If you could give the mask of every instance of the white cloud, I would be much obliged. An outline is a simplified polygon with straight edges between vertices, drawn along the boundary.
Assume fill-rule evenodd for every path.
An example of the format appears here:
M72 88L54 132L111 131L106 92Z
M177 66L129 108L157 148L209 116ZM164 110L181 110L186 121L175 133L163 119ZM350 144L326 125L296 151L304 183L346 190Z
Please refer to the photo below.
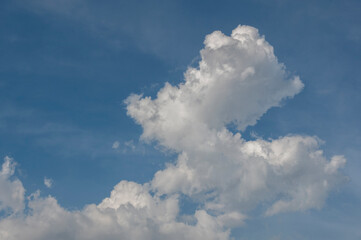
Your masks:
M138 95L132 95L126 100L128 113L143 129L142 139L155 140L165 147L172 149L180 153L177 163L157 172L152 182L153 190L160 194L182 193L198 200L200 204L205 204L206 209L221 214L236 211L246 211L263 202L271 204L270 209L265 212L266 216L280 212L302 210L321 207L330 189L344 179L336 172L345 162L344 157L338 157L329 162L319 149L318 139L313 137L291 136L268 141L260 140L246 142L239 134L233 134L225 127L230 123L234 123L241 130L255 123L271 107L278 106L283 99L292 97L304 87L298 76L293 77L288 75L283 64L279 63L273 52L273 48L255 28L247 26L238 26L229 37L218 31L206 36L205 47L201 52L201 60L198 68L189 68L185 75L185 81L177 86L172 86L167 83L158 93L155 99Z
M47 188L51 188L53 183L53 180L49 178L45 177L44 178L44 184Z
M20 180L12 177L15 171L15 163L12 158L6 156L4 159L4 163L2 164L2 168L0 172L0 212L3 211L8 214L16 214L24 209L24 196L25 190Z
M207 36L205 42L205 47L201 52L201 59L198 69L189 68L185 74L185 82L175 87L167 83L164 88L159 91L156 99L152 100L148 97L142 98L138 95L133 95L127 99L128 108L128 114L144 127L143 138L156 139L166 146L177 148L173 143L187 134L192 134L194 129L198 133L200 129L209 128L219 130L226 124L233 122L241 129L245 129L248 125L254 125L259 118L271 107L278 106L281 100L288 97L294 97L304 86L297 76L288 78L284 65L279 63L273 53L273 48L258 33L257 29L246 26L238 26L232 33L231 38L217 31ZM202 136L193 136L198 138Z
M119 141L115 141L112 146L113 149L118 149L120 144Z
M156 173L152 181L143 185L132 182L122 181L115 186L109 197L97 205L91 204L79 211L69 211L61 207L53 197L42 198L35 195L29 200L28 206L31 211L22 212L0 220L0 239L18 239L22 240L49 239L230 239L230 229L242 225L249 211L260 204L268 207L263 214L268 216L287 211L301 211L322 206L330 190L342 182L343 177L338 171L347 161L340 155L327 160L320 149L320 142L316 137L298 136L288 136L272 140L257 139L253 141L245 141L239 133L234 134L225 127L232 122L241 130L255 123L271 107L278 106L283 99L292 97L302 89L303 85L299 78L288 76L283 64L279 63L273 53L273 48L258 33L257 29L247 26L238 26L229 37L217 31L207 36L205 42L198 68L189 68L185 75L185 81L177 86L165 85L158 93L155 99L132 94L126 101L128 115L143 127L142 139L156 141L161 145L179 153L177 161ZM194 214L183 216L179 203L183 194L199 204ZM14 172L9 168L5 165L3 172ZM119 142L114 142L113 148L119 148ZM6 183L11 183L6 176Z
M271 215L281 212L304 210L312 208L320 208L330 190L344 179L337 171L345 162L344 157L338 157L328 161L319 149L319 143L317 139L312 137L290 136L270 141L260 140L246 142L236 135L225 130L214 136L214 141L209 142L209 147L204 147L199 151L186 153L185 150L179 157L177 163L157 172L152 182L152 186L160 194L182 193L196 199L205 204L206 209L220 212L247 211L261 203L267 203L271 206L264 214ZM335 166L335 172L328 171Z
M92 204L86 206L82 211L68 211L59 206L55 198L51 197L41 198L36 194L29 200L28 206L30 210L28 214L23 213L21 216L8 217L4 219L0 220L0 239L15 240L80 239L78 240L93 239L103 239L108 240L122 239L126 240L159 239L206 239L228 239L229 235L229 231L225 231L222 224L233 217L237 218L237 216L226 216L219 220L211 216L203 210L196 211L194 217L196 224L190 225L177 221L178 211L178 199L176 195L171 196L164 199L151 195L145 185L141 185L133 182L122 181L115 186L109 198L104 199L99 205Z

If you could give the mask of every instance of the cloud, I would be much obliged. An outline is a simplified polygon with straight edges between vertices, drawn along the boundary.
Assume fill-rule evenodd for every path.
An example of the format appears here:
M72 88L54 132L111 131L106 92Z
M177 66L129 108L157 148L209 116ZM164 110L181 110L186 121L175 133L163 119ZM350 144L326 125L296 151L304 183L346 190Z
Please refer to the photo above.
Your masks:
M155 99L138 95L132 95L126 100L128 113L143 129L142 139L156 141L163 146L178 152L179 156L177 162L156 173L152 183L153 190L160 194L168 194L181 193L196 199L208 210L221 214L236 211L247 211L264 202L272 205L264 214L271 215L281 212L303 210L321 207L330 189L344 180L337 171L346 162L342 156L333 158L331 162L326 159L319 148L319 141L316 137L290 136L268 141L260 139L246 142L239 133L235 134L226 129L228 124L235 124L241 131L255 123L270 107L279 106L282 100L292 97L302 89L303 85L298 76L289 76L283 64L279 63L273 52L273 48L255 28L247 26L238 26L229 37L218 31L207 36L205 40L205 48L201 50L201 60L198 68L189 68L185 75L185 81L177 86L172 86L167 83L158 93Z
M16 214L24 209L24 198L25 190L20 180L15 178L11 179L14 174L15 170L15 163L11 157L6 156L4 159L4 163L2 164L2 168L0 172L0 213L5 211L5 214Z
M129 140L127 141L123 141L122 143L118 141L115 141L112 146L112 148L116 150L117 152L121 152L123 154L135 153L140 154L144 154L145 152L144 146L140 144L138 144L136 145L133 140Z
M178 200L176 195L162 199L156 196L151 195L146 185L141 185L133 182L121 181L114 188L109 198L105 198L99 205L92 204L88 205L81 211L67 211L58 204L55 198L51 197L41 198L38 194L34 194L29 198L28 207L30 211L19 216L8 217L0 221L0 239L15 240L19 240L72 239L103 239L107 240L114 239L134 240L149 239L198 239L202 238L211 239L228 239L229 235L229 231L223 231L222 222L231 218L233 216L224 216L225 220L221 219L216 219L203 210L196 211L194 215L195 225L190 225L177 221L178 210Z
M271 107L278 106L283 99L293 96L303 89L303 84L297 76L289 78L284 65L279 63L273 52L272 46L265 41L264 37L259 36L257 29L246 26L238 26L232 33L231 38L217 31L207 36L205 40L205 47L201 52L201 60L198 68L189 68L185 74L185 82L176 87L166 83L165 87L158 92L157 98L153 100L149 97L142 98L141 95L132 95L126 100L128 115L135 119L144 128L143 139L155 139L163 145L173 149L180 150L193 146L193 141L205 142L211 129L218 131L224 128L226 124L234 123L240 130L244 130L247 126L254 125L261 116ZM187 141L194 138L192 142ZM185 136L190 136L186 140Z
M304 87L298 76L289 76L283 64L279 63L273 52L273 48L255 28L247 26L238 26L229 37L218 31L207 36L205 40L205 48L201 50L201 58L198 68L189 68L185 74L185 81L175 87L166 83L154 99L133 94L126 100L127 112L143 129L142 140L155 141L160 145L179 154L176 162L157 172L151 181L142 185L134 182L122 181L115 186L109 197L98 204L91 204L78 211L68 211L60 206L52 196L43 198L36 194L30 197L27 204L30 211L23 211L0 220L0 238L26 240L43 239L231 239L231 229L242 225L253 208L261 205L266 206L262 215L269 216L284 212L321 208L329 192L343 181L344 177L339 172L346 162L343 156L335 156L328 160L320 149L320 141L317 137L303 136L287 136L269 140L259 139L247 141L238 133L234 133L227 129L228 124L234 124L241 131L254 124L271 107L279 106L284 99L291 98ZM185 195L197 204L197 209L191 215L183 215L180 203Z
M53 180L49 178L45 177L44 178L44 184L47 188L51 188L53 183Z
M133 151L136 149L136 145L135 147L134 142L133 140L129 140L129 141L124 142L125 147Z
M112 146L113 149L118 149L120 144L119 141L115 141Z

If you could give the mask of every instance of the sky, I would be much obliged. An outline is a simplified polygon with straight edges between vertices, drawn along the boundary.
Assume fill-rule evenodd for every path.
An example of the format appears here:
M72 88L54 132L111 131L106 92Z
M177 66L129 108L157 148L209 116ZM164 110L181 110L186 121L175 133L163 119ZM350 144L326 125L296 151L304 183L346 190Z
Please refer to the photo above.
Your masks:
M35 0L31 1L5 0L0 2L0 154L0 239L34 240L39 239L280 239L360 239L361 197L361 126L361 79L361 1L298 1L278 0L230 1L135 1Z

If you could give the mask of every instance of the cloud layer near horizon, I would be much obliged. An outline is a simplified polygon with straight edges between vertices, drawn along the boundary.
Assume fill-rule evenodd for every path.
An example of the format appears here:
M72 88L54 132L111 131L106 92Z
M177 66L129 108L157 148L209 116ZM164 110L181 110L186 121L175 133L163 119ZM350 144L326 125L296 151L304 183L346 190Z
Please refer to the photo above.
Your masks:
M273 52L273 48L255 28L247 26L238 26L229 37L218 31L205 37L205 48L201 50L201 60L198 68L189 68L185 74L185 81L177 86L172 86L167 83L158 93L155 99L132 94L126 101L128 115L143 127L142 140L155 141L162 146L179 154L176 162L157 172L152 181L142 185L133 182L123 181L116 185L110 195L99 204L91 204L79 211L69 211L61 207L53 197L41 197L35 193L27 200L27 206L31 211L24 211L24 188L19 180L11 178L14 172L10 166L14 166L10 158L5 159L0 180L0 190L5 197L0 198L0 211L7 211L6 217L0 218L0 238L25 240L44 239L230 239L230 229L242 225L250 211L261 203L267 206L263 214L269 216L283 212L305 210L322 206L330 190L343 181L343 177L338 171L347 161L341 156L334 156L329 160L325 158L319 147L320 143L316 137L300 136L288 136L272 140L257 139L253 141L245 141L239 133L233 133L227 129L228 124L235 124L240 131L254 124L270 107L279 106L282 100L292 97L303 89L303 85L298 77L288 76L283 64L279 63ZM194 214L184 215L179 206L183 196L187 196L198 206Z

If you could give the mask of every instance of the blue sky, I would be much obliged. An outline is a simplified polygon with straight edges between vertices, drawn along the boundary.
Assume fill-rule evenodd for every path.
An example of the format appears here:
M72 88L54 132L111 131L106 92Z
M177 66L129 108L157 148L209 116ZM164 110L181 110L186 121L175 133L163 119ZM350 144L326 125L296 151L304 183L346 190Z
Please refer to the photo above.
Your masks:
M175 86L183 81L183 75L189 66L197 67L205 36L217 30L229 35L239 24L254 26L273 47L279 62L284 63L290 75L298 75L306 87L292 99L283 99L280 107L270 108L254 126L249 126L242 134L245 140L254 139L254 135L264 139L276 139L286 135L316 136L325 142L320 146L328 160L334 155L344 155L348 162L340 172L350 179L330 192L322 208L279 214L268 218L255 213L265 208L263 203L257 207L243 226L235 228L231 233L237 239L357 239L361 237L357 221L361 216L361 160L361 130L360 126L361 84L361 23L360 19L361 3L357 1L289 1L285 0L267 1L109 1L104 2L79 0L73 1L5 1L0 6L0 157L10 156L18 163L14 177L20 179L26 190L26 196L39 189L42 196L53 195L62 207L69 210L81 209L87 204L100 203L120 180L127 180L142 184L151 181L156 172L165 168L167 162L176 163L177 150L168 149L155 140L150 142L141 141L142 127L135 123L136 117L127 116L125 100L132 93L155 97L166 81ZM47 188L44 184L44 177L53 179L52 188ZM185 203L183 211L195 207ZM114 141L119 141L119 148L112 148ZM238 131L233 126L229 126L232 132Z

